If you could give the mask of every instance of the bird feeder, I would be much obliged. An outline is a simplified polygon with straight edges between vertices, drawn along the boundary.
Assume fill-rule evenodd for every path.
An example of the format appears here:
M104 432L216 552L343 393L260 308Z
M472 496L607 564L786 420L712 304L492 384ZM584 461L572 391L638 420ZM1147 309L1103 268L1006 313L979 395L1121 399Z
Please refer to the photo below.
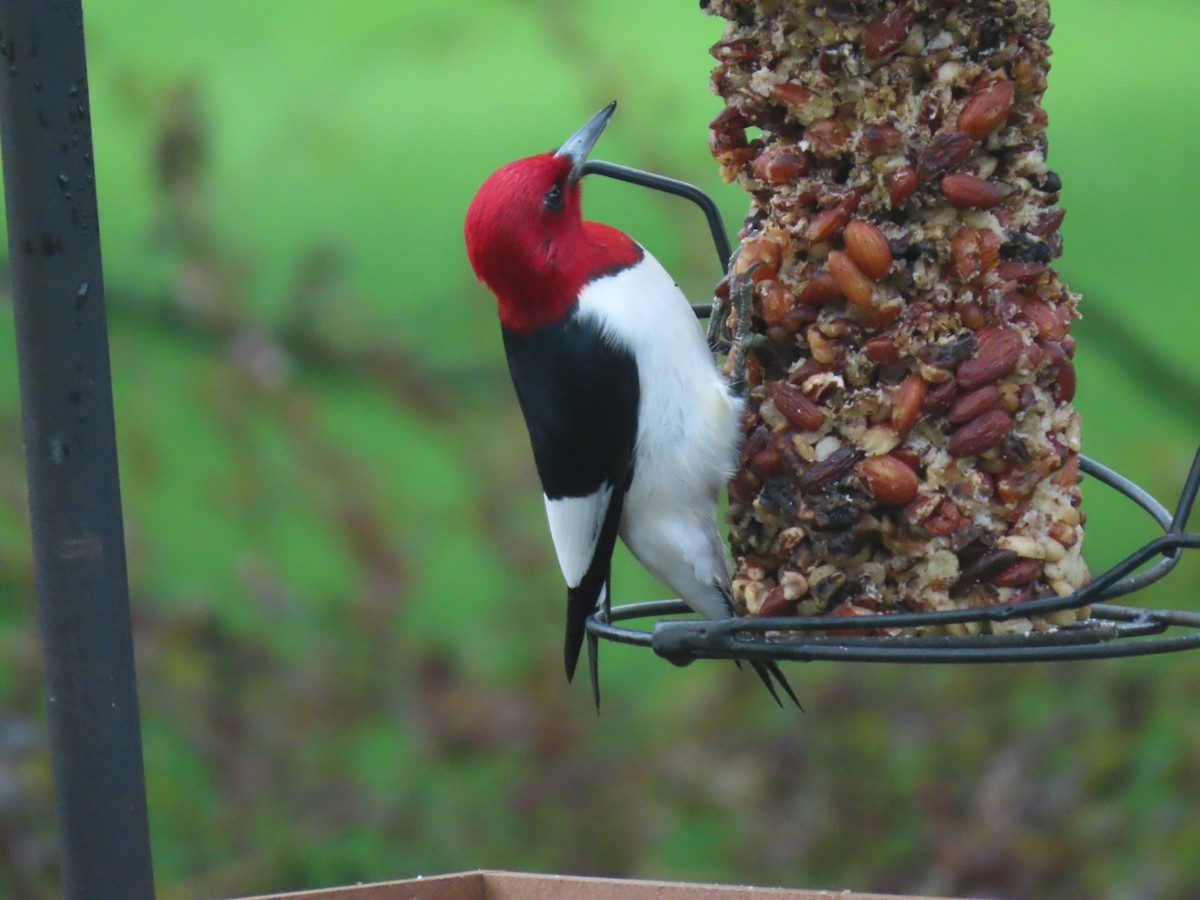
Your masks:
M734 596L746 616L719 622L658 621L650 631L618 624L686 611L672 600L600 610L590 625L597 638L648 646L676 664L701 658L933 662L1059 660L1166 652L1200 645L1200 614L1109 604L1166 576L1200 537L1184 530L1200 484L1199 454L1173 511L1080 449L1071 328L1078 300L1050 265L1061 251L1060 177L1046 165L1045 115L1040 103L1048 69L1049 8L1046 2L738 3L715 0L704 7L730 21L714 51L713 86L727 106L713 121L710 147L726 181L736 181L752 195L735 264L719 290L709 335L733 332L735 367L749 386L740 468L730 487L730 529L735 561ZM1116 491L1163 532L1094 578L1083 564L1079 479L1086 475Z

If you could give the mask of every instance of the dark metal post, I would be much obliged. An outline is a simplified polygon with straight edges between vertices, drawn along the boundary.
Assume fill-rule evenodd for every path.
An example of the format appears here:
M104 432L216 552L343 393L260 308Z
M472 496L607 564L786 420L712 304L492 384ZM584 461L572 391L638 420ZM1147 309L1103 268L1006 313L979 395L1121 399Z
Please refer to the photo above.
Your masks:
M47 679L51 749L66 898L153 898L153 886L119 486L97 215L81 0L0 0L0 125L34 561Z

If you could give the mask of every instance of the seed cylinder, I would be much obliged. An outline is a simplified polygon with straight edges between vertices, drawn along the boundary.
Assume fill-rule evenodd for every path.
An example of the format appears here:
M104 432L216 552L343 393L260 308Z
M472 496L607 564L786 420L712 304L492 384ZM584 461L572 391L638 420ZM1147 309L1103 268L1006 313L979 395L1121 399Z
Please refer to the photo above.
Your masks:
M711 0L706 9L730 21L716 46L712 83L726 107L712 122L712 145L723 176L752 196L741 239L772 262L770 280L756 283L752 331L767 335L749 359L744 453L729 512L737 602L746 613L762 614L762 602L779 584L804 585L768 610L843 616L895 610L924 611L1006 603L1074 591L1087 582L1078 484L1079 418L1071 404L1075 383L1071 329L1079 298L1062 283L1052 264L1061 251L1060 177L1047 166L1045 92L1051 25L1045 0L911 0L907 2L804 0ZM784 308L809 310L805 317L775 314Z

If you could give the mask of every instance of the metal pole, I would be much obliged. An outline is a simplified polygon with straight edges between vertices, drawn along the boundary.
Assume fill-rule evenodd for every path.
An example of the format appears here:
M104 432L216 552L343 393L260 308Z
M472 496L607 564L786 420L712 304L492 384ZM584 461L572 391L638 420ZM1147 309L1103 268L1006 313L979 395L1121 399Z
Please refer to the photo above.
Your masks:
M81 0L0 0L0 126L34 563L47 678L50 737L65 896L69 898L153 898L153 885L121 510L97 214Z

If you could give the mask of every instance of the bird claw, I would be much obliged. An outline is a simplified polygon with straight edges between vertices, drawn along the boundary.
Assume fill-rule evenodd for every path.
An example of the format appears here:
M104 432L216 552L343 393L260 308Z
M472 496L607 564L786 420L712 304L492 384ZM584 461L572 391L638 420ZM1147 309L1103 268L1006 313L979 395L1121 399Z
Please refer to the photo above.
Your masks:
M729 281L729 299L725 300L718 296L714 296L707 334L708 345L714 354L724 351L728 352L730 374L729 379L731 387L736 396L743 397L746 390L746 367L753 338L752 323L754 290L753 285L753 272L764 263L758 260L739 272L738 262L741 247L731 255L727 276ZM735 325L731 332L728 321L730 308L735 312Z
M736 266L730 277L730 301L736 314L736 320L730 352L732 362L730 374L730 386L736 396L744 398L747 388L746 370L749 352L753 338L752 323L754 290L752 277L755 270L764 263L759 261L753 263L740 273L736 273Z
M729 302L714 294L708 320L706 338L710 351L716 356L728 349L729 344L727 333L726 320L729 308Z
M731 340L728 318L734 292L733 288L745 274L739 275L736 270L741 250L740 245L730 255L725 275L730 287L729 295L724 297L717 294L712 298L711 310L708 320L707 341L714 354L725 351L729 348Z

